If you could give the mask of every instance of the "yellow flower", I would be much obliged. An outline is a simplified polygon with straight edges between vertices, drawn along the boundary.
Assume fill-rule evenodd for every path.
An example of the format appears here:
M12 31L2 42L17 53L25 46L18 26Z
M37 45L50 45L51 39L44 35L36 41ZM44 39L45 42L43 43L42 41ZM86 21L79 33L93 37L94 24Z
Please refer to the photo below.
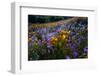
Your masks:
M57 44L58 40L58 38L54 37L52 37L50 43L51 41L52 46L53 45Z
M70 34L71 31L66 32L69 34Z
M61 30L60 33L62 35L69 35L71 31L69 31Z
M62 39L65 39L66 37L66 35L62 35Z
M60 33L59 37L58 35L59 40L63 40L67 41L71 31L69 31L61 30Z
M60 35L58 36L59 40L65 40L67 37L67 35Z
M35 34L35 32L32 32L32 34Z
M28 42L32 42L32 38L28 38Z

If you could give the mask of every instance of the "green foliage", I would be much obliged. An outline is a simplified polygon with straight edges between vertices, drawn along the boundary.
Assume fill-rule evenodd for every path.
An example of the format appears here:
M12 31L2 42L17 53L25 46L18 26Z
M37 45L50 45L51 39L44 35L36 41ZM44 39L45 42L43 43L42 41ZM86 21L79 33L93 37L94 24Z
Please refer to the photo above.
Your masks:
M47 16L43 15L45 16L41 15L29 15L28 18L29 16L28 21L30 23L45 23L57 21L62 20L69 18L70 18L72 17L59 16Z

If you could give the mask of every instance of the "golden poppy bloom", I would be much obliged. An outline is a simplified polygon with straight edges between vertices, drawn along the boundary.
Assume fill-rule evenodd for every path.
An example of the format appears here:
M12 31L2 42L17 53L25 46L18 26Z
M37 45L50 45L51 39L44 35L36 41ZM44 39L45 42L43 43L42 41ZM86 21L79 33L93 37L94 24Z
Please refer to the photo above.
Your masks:
M66 35L62 35L62 39L65 39L66 37Z
M58 35L59 40L64 40L68 39L68 37L71 31L69 31L61 30L60 33L59 37Z
M65 35L60 35L58 36L59 40L64 40L69 36Z
M52 42L50 43L54 45L57 44L58 40L58 38L54 37L52 37L50 42Z

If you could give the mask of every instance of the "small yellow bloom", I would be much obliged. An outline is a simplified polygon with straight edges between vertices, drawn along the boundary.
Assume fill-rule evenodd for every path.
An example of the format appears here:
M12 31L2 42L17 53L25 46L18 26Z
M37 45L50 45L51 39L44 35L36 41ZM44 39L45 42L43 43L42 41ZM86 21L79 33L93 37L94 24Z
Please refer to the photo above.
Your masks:
M72 32L70 31L66 32L69 34Z
M32 34L35 34L35 32L32 32Z
M66 37L66 35L62 35L62 39L65 39Z
M64 41L68 40L69 35L71 31L61 30L60 33L59 37L58 35L59 40L66 40Z
M32 38L28 38L28 42L32 42Z
M59 35L58 39L59 37L59 40L65 40L67 37L67 35Z
M54 45L58 42L58 38L54 37L52 37L50 42L52 42L50 43Z

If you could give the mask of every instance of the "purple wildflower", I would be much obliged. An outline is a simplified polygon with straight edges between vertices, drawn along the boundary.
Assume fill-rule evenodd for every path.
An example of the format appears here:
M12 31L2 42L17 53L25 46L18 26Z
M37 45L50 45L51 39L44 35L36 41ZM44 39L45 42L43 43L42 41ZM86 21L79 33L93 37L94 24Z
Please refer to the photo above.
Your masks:
M78 44L82 43L81 42L81 38L78 38Z
M32 41L36 40L35 39L35 36L32 36Z
M88 51L88 47L85 47L84 50L84 52L87 52Z
M70 59L70 58L67 54L66 59Z
M38 42L39 46L42 46L42 41L40 39Z
M74 58L77 58L78 54L78 52L74 51L73 54Z

